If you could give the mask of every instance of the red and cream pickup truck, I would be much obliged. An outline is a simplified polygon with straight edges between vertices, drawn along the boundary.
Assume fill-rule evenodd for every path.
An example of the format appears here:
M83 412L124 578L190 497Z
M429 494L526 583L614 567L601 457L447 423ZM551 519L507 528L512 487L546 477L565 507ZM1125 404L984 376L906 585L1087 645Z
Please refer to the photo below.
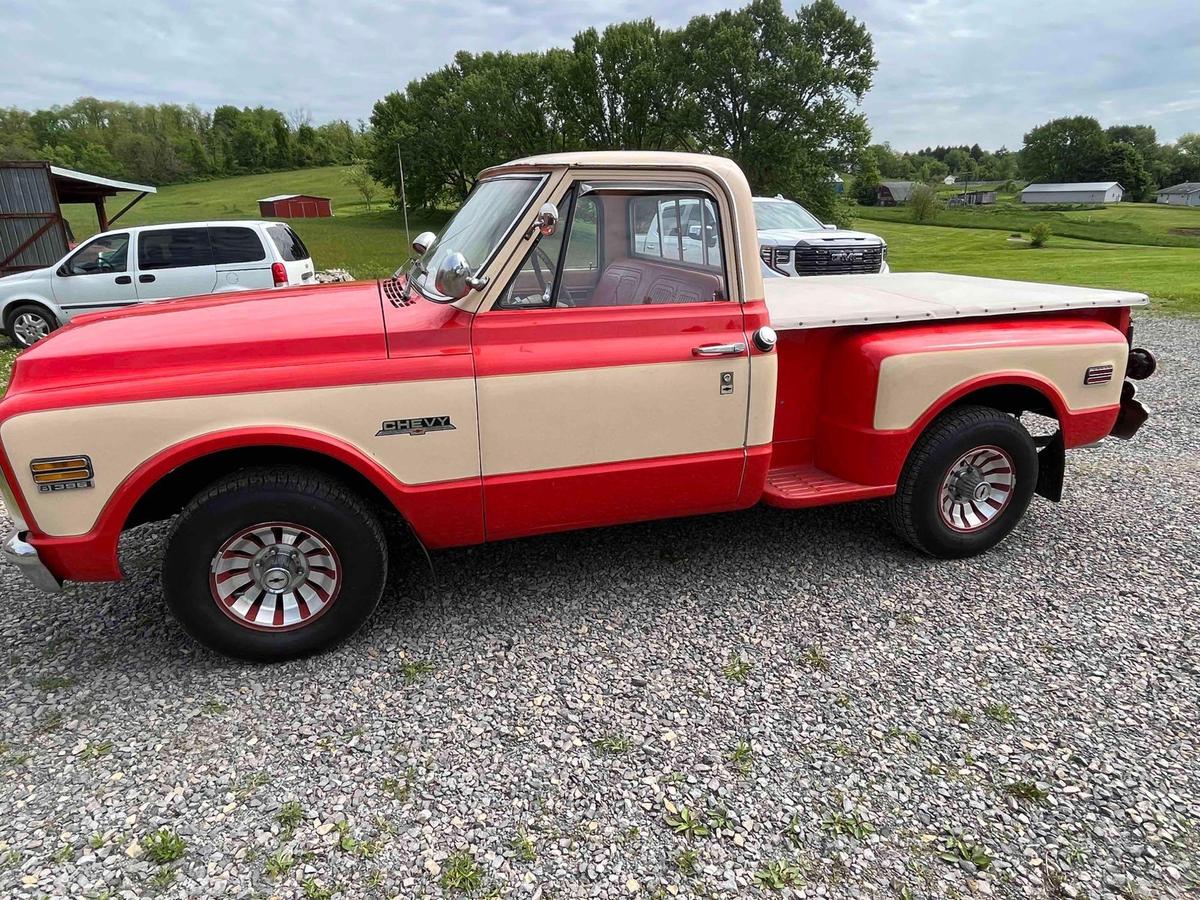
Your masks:
M378 605L388 571L387 528L400 520L428 550L571 529L769 505L794 508L885 497L898 535L929 555L957 558L987 550L1015 528L1035 493L1060 499L1066 449L1133 434L1146 418L1129 381L1152 373L1154 357L1131 346L1130 308L1147 302L1141 294L931 274L856 275L775 280L763 291L751 193L741 170L727 159L687 154L610 152L538 156L489 169L440 236L424 233L413 243L418 255L394 279L188 299L76 320L20 356L0 412L4 500L15 525L4 554L40 586L121 579L117 538L132 525L174 517L162 564L165 602L197 639L228 653L255 659L284 658L326 647L355 630ZM1033 438L1018 417L1026 412L1054 419L1053 437ZM664 216L701 223L670 249Z

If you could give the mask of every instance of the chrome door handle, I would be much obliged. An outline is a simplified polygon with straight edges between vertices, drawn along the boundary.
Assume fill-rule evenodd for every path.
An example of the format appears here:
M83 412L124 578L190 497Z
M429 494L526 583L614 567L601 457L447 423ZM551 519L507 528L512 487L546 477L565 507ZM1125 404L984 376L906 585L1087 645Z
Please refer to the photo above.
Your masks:
M693 355L698 356L716 356L739 355L745 353L747 349L747 345L742 342L725 344L705 345L693 348Z

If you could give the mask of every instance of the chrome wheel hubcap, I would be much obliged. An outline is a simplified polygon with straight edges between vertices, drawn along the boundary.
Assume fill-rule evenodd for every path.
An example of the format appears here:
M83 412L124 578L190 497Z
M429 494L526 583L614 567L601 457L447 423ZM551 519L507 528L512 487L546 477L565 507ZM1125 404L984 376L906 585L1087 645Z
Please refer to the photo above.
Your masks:
M28 346L47 336L50 332L49 322L44 318L32 313L23 313L14 320L13 331L21 343Z
M1007 506L1012 496L1015 483L1015 470L1012 459L1007 452L997 446L986 446L973 449L962 455L948 470L943 480L939 496L939 509L943 522L954 531L965 533L977 531L992 523Z
M215 554L211 567L210 587L214 601L225 614L243 626L258 630L286 631L307 625L326 612L337 598L341 585L341 566L332 545L316 532L289 523L262 523L243 530L233 536Z

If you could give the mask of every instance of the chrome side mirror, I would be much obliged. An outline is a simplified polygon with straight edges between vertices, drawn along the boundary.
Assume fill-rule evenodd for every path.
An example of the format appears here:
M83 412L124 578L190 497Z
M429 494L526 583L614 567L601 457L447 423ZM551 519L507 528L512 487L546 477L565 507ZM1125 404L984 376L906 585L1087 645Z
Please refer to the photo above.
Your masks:
M435 277L435 288L439 294L454 300L462 299L472 290L482 289L488 283L486 278L476 278L464 255L459 252L451 252L442 260Z
M533 226L545 237L553 235L557 227L560 217L559 211L554 203L546 203L540 209Z
M418 256L423 256L436 239L436 234L430 231L426 231L419 234L412 242L412 247Z

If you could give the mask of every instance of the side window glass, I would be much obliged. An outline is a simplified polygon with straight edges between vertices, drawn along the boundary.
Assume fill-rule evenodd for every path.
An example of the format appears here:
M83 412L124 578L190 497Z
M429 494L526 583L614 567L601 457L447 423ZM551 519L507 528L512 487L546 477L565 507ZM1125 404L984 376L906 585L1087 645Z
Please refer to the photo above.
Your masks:
M152 270L172 268L207 266L214 264L208 229L202 228L161 229L142 232L139 237L138 248L138 262L140 270Z
M60 268L59 274L65 276L96 274L121 273L127 271L129 235L124 233L102 235L83 246Z
M654 194L598 187L581 196L566 221L565 252L559 234L541 240L529 254L497 303L497 308L593 307L655 305L719 301L728 299L718 207L710 197L695 191ZM559 274L559 255L566 252Z
M261 240L254 230L244 227L223 226L210 228L209 232L214 262L219 265L260 261L267 257Z

